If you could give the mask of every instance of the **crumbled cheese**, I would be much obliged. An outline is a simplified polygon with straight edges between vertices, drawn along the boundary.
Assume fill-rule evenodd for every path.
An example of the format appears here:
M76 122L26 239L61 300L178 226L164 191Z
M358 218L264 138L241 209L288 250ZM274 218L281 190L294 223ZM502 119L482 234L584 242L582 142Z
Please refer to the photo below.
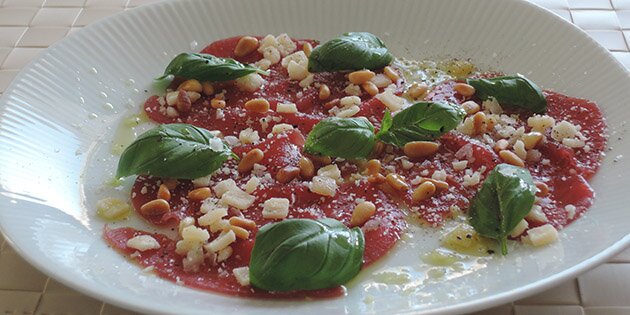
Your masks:
M211 233L215 233L220 231L224 231L228 229L231 226L228 220L224 219L222 219L217 222L211 225L210 226L210 231Z
M278 103L277 105L276 112L281 113L293 114L298 113L298 108L297 110L296 104L292 103Z
M292 125L283 123L281 124L277 124L272 127L272 134L278 134L286 132L294 129Z
M210 138L208 141L208 145L212 151L219 152L221 152L225 150L224 147L224 143L218 138Z
M236 208L242 210L249 208L255 201L255 197L250 195L244 191L237 187L237 188L229 190L229 191L222 195L220 202L222 203Z
M243 267L235 268L233 269L233 273L238 283L242 286L248 286L250 285L249 272L249 267L245 266L247 267Z
M204 214L209 212L219 207L218 205L219 201L217 198L211 197L207 198L202 201L202 205L200 207L200 212Z
M127 241L126 244L127 247L135 249L139 251L145 251L155 249L160 249L160 244L156 239L149 235L140 235L132 238Z
M547 245L556 241L558 237L558 232L550 223L545 225L541 226L528 230L527 236L525 237L525 241L530 244L537 247Z
M460 171L466 169L467 165L468 165L468 161L467 160L463 160L461 161L453 161L452 164L454 170L456 170Z
M213 189L215 193L219 198L221 197L227 192L234 189L239 189L233 179L226 179L216 184L213 188Z
M533 116L528 118L527 122L528 126L532 128L533 131L542 132L540 133L545 133L547 129L553 127L555 123L555 121L552 117L545 115L535 115Z
M258 132L250 128L246 128L246 129L240 131L239 136L239 141L244 144L251 144L256 142L260 140L260 138Z
M186 217L179 221L178 230L179 235L181 235L183 231L183 229L189 226L193 226L195 222L195 219L192 217Z
M255 176L252 176L243 187L246 192L250 194L254 192L258 187L260 183L260 178Z
M226 260L232 255L233 251L232 247L230 246L228 246L218 252L216 256L216 261L218 262L222 262Z
M183 268L185 272L198 272L200 268L204 261L204 256L202 247L199 245L194 248L188 251L185 258L182 260Z
M337 165L335 164L331 164L318 169L317 174L318 176L331 178L335 180L340 180L341 178L341 172Z
M401 159L401 165L403 169L408 170L412 168L414 164L407 159Z
M265 79L257 73L252 73L245 76L235 79L235 83L239 90L247 92L253 92L259 89L265 83Z
M237 146L240 142L240 141L237 137L233 136L227 136L222 139L228 144L228 145L234 147L232 146Z
M184 240L192 241L193 242L204 242L208 240L210 236L207 230L191 225L192 226L188 226L183 229L181 235Z
M361 95L361 87L358 85L353 84L349 84L344 90L344 91L346 95L355 96Z
M173 107L170 106L166 108L166 116L172 118L179 116L178 111Z
M314 79L314 75L312 74L308 74L304 79L299 82L299 86L303 88L307 88L311 86L312 83L313 85Z
M440 181L444 181L447 179L447 175L446 171L442 170L435 170L432 175L432 179L438 180Z
M570 138L565 138L561 141L563 145L564 145L571 148L581 148L585 146L585 141L580 139Z
M513 147L514 153L520 158L524 160L527 158L527 151L525 148L524 142L520 140L518 140L514 143Z
M360 107L355 105L350 107L342 109L336 110L337 111L331 110L331 111L336 117L345 118L353 117L355 115L360 111Z
M456 129L460 132L467 135L471 136L475 134L475 132L473 116L470 116L465 118L463 122L458 125Z
M471 174L465 174L463 178L463 185L468 187L477 185L479 184L481 180L481 176L479 172L474 172Z
M282 67L287 68L290 62L292 61L304 67L305 68L307 68L308 64L308 58L305 53L301 50L286 56L282 59L281 63Z
M503 109L502 108L498 102L494 97L490 97L490 98L482 102L482 107L483 109L488 111L492 114L499 115L503 113Z
M228 209L224 207L215 207L197 219L198 224L201 226L208 227L213 225L220 221L223 218L228 215Z
M347 96L340 99L339 104L343 107L350 107L354 105L360 105L361 103L361 99L357 96Z
M573 205L566 205L564 208L567 213L569 219L574 219L576 212L577 208Z
M565 120L564 120L554 125L552 129L551 136L554 140L558 141L562 141L564 139L569 138L573 138L577 136L579 132L575 125Z
M388 86L393 83L387 76L381 73L378 73L380 74L376 74L372 79L369 80L373 83L379 88L384 88Z
M531 221L546 223L548 219L542 210L542 207L539 205L534 205L530 211L525 218Z
M286 56L290 54L296 50L298 45L294 42L292 40L286 33L283 33L276 37L276 41L277 43L276 47L281 54L282 56Z
M226 231L228 232L224 231L212 241L204 246L205 249L209 252L217 252L225 248L231 244L236 241L236 237L235 233L231 230Z
M314 176L309 186L310 191L317 194L324 196L334 196L337 188L337 184L335 180L331 178L322 176Z
M391 89L386 89L385 91L381 93L376 95L375 97L380 101L392 112L394 112L403 109L405 106L405 100L399 96L395 95Z
M527 229L529 225L527 221L523 219L522 219L511 232L510 235L511 237L515 238L519 236Z
M197 178L192 180L193 185L197 188L200 187L206 187L210 185L212 174L210 174L203 177Z
M300 81L304 79L309 73L306 67L292 60L288 63L287 69L290 79Z
M286 218L288 214L290 201L285 198L270 198L264 202L262 214L264 219L281 219Z
M256 163L255 163L253 167L252 174L259 177L263 177L265 174L267 170L267 167L263 165Z
M172 92L168 92L165 97L166 101L166 105L167 104L170 106L175 106L177 103L177 98L179 93L178 91L174 91Z
M269 46L271 47L266 47L262 48L262 52L264 59L268 59L271 64L276 64L280 61L281 57L281 54L276 47L273 47Z
M255 66L263 70L268 70L271 65L271 61L268 60L263 58L254 63Z

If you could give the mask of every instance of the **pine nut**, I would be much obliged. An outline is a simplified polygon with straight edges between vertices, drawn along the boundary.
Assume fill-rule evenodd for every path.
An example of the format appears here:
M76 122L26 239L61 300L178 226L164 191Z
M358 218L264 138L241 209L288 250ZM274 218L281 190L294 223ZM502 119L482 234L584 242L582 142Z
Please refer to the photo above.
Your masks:
M161 184L159 187L157 194L157 198L159 199L170 200L171 196L170 190L169 189L165 184Z
M386 176L386 181L390 186L396 190L401 191L405 191L409 189L409 187L404 178L400 175L392 173L391 173Z
M159 216L164 214L170 211L170 206L167 200L161 199L156 199L146 203L142 205L140 209L140 213L146 216Z
M368 182L378 184L383 183L386 181L386 177L379 173L371 175L368 178Z
M543 182L535 182L535 186L536 186L538 191L536 192L536 196L543 197L549 194L549 189L548 185Z
M226 107L226 103L224 100L216 99L212 99L211 102L211 107L217 109L221 109Z
M465 102L461 105L462 109L469 115L472 115L480 111L480 105L478 104L474 101L470 100Z
M237 226L246 229L251 230L257 227L255 221L248 219L236 216L234 216L229 219L229 223L233 226Z
M408 94L410 98L416 99L422 96L426 93L427 93L429 88L426 84L422 83L418 84L419 83L413 83L409 88L407 91L407 96Z
M524 167L525 165L522 159L516 155L516 154L511 151L505 150L500 150L499 155L503 161L509 164L520 167Z
M321 100L325 100L329 98L331 94L329 87L325 84L321 84L319 88L319 99Z
M482 112L477 112L477 113L473 115L473 134L481 134L485 132L486 130L486 115Z
M305 42L303 45L302 49L306 56L309 57L313 49L312 45L308 42Z
M421 202L431 197L435 194L436 190L436 186L430 181L427 181L422 183L413 191L412 196L412 200L415 202Z
M358 226L362 225L366 222L375 214L376 210L376 206L371 202L364 201L356 205L352 213L350 225L353 226Z
M163 180L163 184L170 190L172 190L176 188L178 184L179 183L177 179L170 178L168 179Z
M332 163L332 159L328 156L310 155L307 157L310 158L313 162L318 164L321 165L328 165Z
M201 93L203 89L201 84L198 80L194 79L190 79L183 82L178 86L177 90L182 90L186 91L193 92Z
M211 191L209 187L202 187L193 190L188 193L187 197L192 200L197 201L201 201L206 199L212 196L212 195Z
M475 88L472 86L468 84L464 83L456 83L453 88L456 92L465 97L470 97L474 95L475 93Z
M405 144L403 150L406 156L412 159L416 159L426 157L435 154L439 149L440 145L436 142L424 141L413 141Z
M385 148L385 143L384 143L381 141L377 141L372 152L371 151L371 156L379 156L384 152Z
M369 70L358 70L360 71L355 71L350 73L348 76L349 81L354 84L359 85L363 84L371 79L375 76L375 73Z
M361 86L363 90L371 96L374 96L378 94L379 92L379 90L377 86L373 83L369 81L364 83Z
M366 170L368 175L374 175L380 173L381 169L381 163L379 160L375 159L372 159L368 161L366 165Z
M434 184L438 191L441 191L448 190L450 186L449 185L447 182L433 179L431 178L422 178L420 182L421 184L425 182L430 182L433 184Z
M191 101L191 103L194 103L201 98L201 94L197 92L187 91L188 96Z
M176 107L178 111L178 112L185 113L190 111L192 107L192 103L190 98L187 92L183 90L178 91Z
M237 167L239 172L244 173L251 171L256 163L260 162L264 157L264 152L261 150L256 148L250 151L242 158Z
M281 183L287 183L291 181L297 177L300 173L300 168L292 166L287 166L281 169L280 169L276 175L276 180Z
M400 79L400 77L396 71L391 67L390 66L386 66L385 68L384 66L384 73L389 79L395 83L396 82Z
M315 174L315 169L312 160L305 156L302 156L299 162L300 174L300 176L304 179L311 179Z
M337 98L323 104L324 109L329 110L336 106L339 106L340 102L340 100L341 99Z
M534 148L540 144L543 138L543 137L542 133L533 131L522 136L522 140L524 143L526 149L529 150Z
M258 39L255 38L250 36L244 36L239 39L239 40L234 50L234 55L237 57L242 57L247 55L255 51L258 47Z
M247 110L260 113L264 113L270 110L270 106L269 102L265 99L261 98L255 98L257 99L252 99L246 102L244 106Z
M235 236L240 239L248 239L250 234L249 231L243 228L238 226L231 225L230 224L229 229L234 232Z
M207 81L202 83L202 91L205 95L209 96L213 94L214 94L214 88L212 84L209 82Z
M499 139L495 144L493 148L496 152L502 151L507 149L509 145L509 141L505 139Z

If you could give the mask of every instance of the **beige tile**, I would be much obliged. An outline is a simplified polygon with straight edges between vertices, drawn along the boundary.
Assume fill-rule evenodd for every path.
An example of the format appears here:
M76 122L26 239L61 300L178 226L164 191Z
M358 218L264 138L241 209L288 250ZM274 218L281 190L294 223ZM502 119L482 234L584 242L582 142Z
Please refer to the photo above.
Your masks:
M515 302L515 304L544 304L542 305L552 304L556 305L561 304L580 304L579 292L577 282L575 279L573 279L551 289L535 295Z
M5 47L13 47L24 33L27 27L0 27L0 46Z
M120 308L112 305L106 304L105 305L101 313L101 315L140 315L142 314L138 313Z
M85 0L47 0L44 5L44 7L81 7L85 4Z
M3 249L6 245L6 241L1 233L0 234L0 251L4 250ZM0 53L1 55L1 51L0 49ZM1 57L0 60L2 59Z
M25 48L19 47L14 49L13 49L0 67L0 69L20 69L43 51L46 49L42 48Z
M627 51L628 47L626 45L622 31L616 30L586 30L587 33L599 43L607 49L617 51Z
M19 42L17 46L20 47L47 47L59 40L63 38L68 32L70 28L68 27L30 27L26 32Z
M586 30L620 30L620 25L619 21L615 12L611 10L573 10L572 15L574 23L580 27Z
M29 23L33 18L37 12L39 8L28 8L16 7L14 8L2 8L0 11L0 26L24 26L29 25Z
M41 294L40 292L22 291L16 291L0 290L0 314L32 314L35 310L39 301Z
M30 25L35 26L65 26L69 27L73 25L74 22L80 13L82 9L80 8L44 8L40 9L33 19Z
M594 269L579 277L578 280L583 306L626 306L630 307L630 264L605 264Z
M126 6L129 1L130 0L87 0L87 1L84 6L87 8L94 7L118 7L122 8L126 7Z
M0 93L3 93L6 89L10 83L17 74L20 71L16 70L0 70ZM7 248L6 241L5 243L5 247L3 250Z
M47 280L47 277L41 273L21 258L14 250L8 247L0 252L0 290L14 290L35 291L40 292L43 290Z
M83 295L62 293L56 294L48 294L44 293L41 298L40 302L35 313L36 314L46 315L57 314L71 315L78 314L84 315L100 314L103 304L103 303L95 299Z
M508 304L493 308L492 308L469 314L470 315L512 315L513 313L513 308L512 304Z
M611 260L611 262L624 263L630 263L630 248L628 248L622 252ZM624 52L622 57L616 54L614 54L617 58L621 60L626 66L626 67L630 68L630 52ZM626 39L629 39L630 31L628 35L627 33Z
M87 8L83 9L75 24L77 26L84 26L91 23L95 21L114 14L123 11L122 7L118 8Z
M5 0L3 4L4 7L41 7L45 1L46 0Z
M611 0L568 0L569 6L572 10L575 9L612 9L612 5L610 1Z
M630 307L591 307L589 308L584 308L585 314L586 315L626 315L630 314Z
M583 308L577 305L555 305L553 306L549 305L515 305L514 310L514 315L584 315Z

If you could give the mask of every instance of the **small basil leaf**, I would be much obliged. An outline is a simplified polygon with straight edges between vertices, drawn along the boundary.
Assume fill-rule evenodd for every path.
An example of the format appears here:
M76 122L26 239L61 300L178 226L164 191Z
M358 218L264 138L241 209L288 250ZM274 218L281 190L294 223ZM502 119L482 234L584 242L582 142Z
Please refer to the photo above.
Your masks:
M503 255L507 254L507 237L516 226L529 212L534 204L536 188L528 170L507 164L499 164L491 171L480 189L472 200L469 212L471 224L480 235L500 241Z
M320 220L302 219L290 219L275 223L265 225L257 233L250 260L250 282L255 287L271 291L309 290L333 287L345 283L357 275L362 265L364 246L364 238L362 230L357 227L350 229L337 220L325 218Z
M239 78L255 72L267 75L269 73L256 67L241 63L233 59L216 57L210 54L190 53L181 53L172 60L166 68L163 75L155 80L159 82L167 80L169 75L181 77L188 79L196 79L200 81L227 81Z
M227 145L218 138L216 138L207 130L187 124L163 124L142 134L124 150L119 161L117 171L117 177L123 177L135 174L151 175L172 178L193 179L208 175L220 167L233 154Z
M381 127L376 135L377 140L378 138L379 140L381 136L385 134L391 129L393 122L391 112L387 109L386 109L383 117L381 123Z
M344 71L342 70L379 69L384 67L392 62L393 58L384 43L377 37L371 33L363 32L346 33L341 36L316 47L309 56L308 67L308 71L312 73L321 72Z
M500 105L504 105L517 107L529 110L535 113L546 113L547 103L541 89L532 81L521 75L516 76L505 76L486 79L481 78L475 79L467 79L467 83L471 85L475 88L475 95L482 100L486 100L492 97L496 99Z
M386 113L383 119L382 125L390 127L384 128L379 133L379 140L402 148L407 143L413 141L421 141L434 140L449 131L457 127L465 115L465 113L459 106L447 103L419 102L403 110L395 115L392 120ZM391 119L391 122L387 121Z
M375 144L374 126L366 119L362 117L354 118L345 118L329 117L317 123L308 135L305 143L304 150L307 153L351 159L354 158L365 158L369 156Z

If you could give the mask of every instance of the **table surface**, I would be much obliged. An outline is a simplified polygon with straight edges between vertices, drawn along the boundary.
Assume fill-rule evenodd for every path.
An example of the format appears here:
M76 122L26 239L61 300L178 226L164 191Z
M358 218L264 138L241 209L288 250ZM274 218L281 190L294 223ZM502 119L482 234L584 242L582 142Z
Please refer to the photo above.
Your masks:
M0 0L0 94L5 90L14 77L24 65L54 42L96 20L156 0ZM615 315L630 314L630 249L606 263L579 277L540 294L486 311L478 314L549 315L553 314L574 315ZM75 291L44 275L22 260L0 235L0 314L136 314L99 301ZM579 26L606 48L626 66L630 68L630 0L530 0L551 10L563 18Z

